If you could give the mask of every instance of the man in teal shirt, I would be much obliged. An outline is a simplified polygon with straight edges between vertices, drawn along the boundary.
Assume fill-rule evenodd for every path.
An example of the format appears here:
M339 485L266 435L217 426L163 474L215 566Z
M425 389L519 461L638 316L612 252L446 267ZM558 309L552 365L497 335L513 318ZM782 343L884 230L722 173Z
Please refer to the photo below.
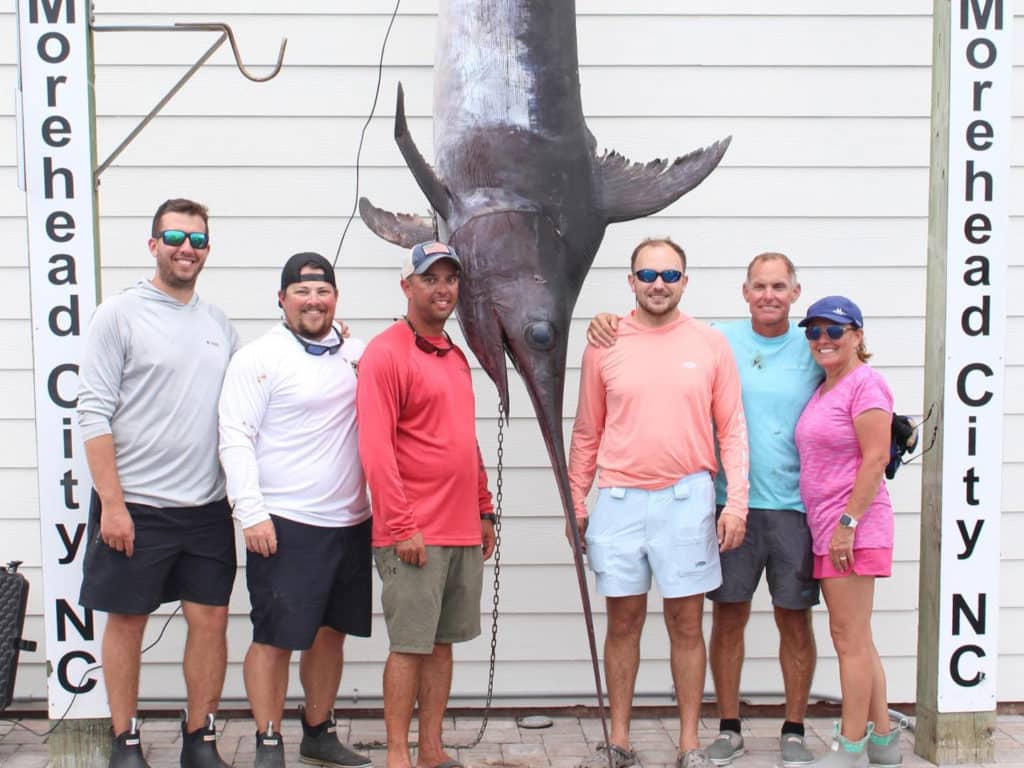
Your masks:
M716 326L728 339L740 373L744 409L747 416L750 457L750 497L746 536L741 547L722 553L723 585L707 595L714 602L710 660L720 715L720 734L708 748L709 758L718 766L728 765L745 750L739 719L740 676L745 652L744 631L750 615L752 598L763 572L767 577L780 636L779 655L786 695L785 718L780 739L782 764L788 768L813 762L813 754L805 747L803 722L815 666L816 650L811 622L811 607L819 602L819 588L812 575L813 561L810 536L799 491L800 464L793 437L795 424L823 375L811 356L803 332L789 318L789 310L801 293L795 269L788 257L778 253L763 253L752 259L742 293L750 308L750 318ZM717 473L716 490L718 505L724 504L726 485L724 473Z

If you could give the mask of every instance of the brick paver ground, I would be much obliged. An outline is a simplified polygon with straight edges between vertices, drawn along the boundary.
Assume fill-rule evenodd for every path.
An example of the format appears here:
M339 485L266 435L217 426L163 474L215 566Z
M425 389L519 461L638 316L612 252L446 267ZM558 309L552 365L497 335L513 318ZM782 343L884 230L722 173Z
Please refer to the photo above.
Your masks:
M553 717L550 728L534 730L519 727L514 717L492 718L482 743L472 748L459 748L452 751L469 768L575 768L601 738L601 724L596 718ZM47 728L46 720L24 719L18 724L0 720L0 765L4 768L44 768L49 763L46 740L26 731L20 724L39 732ZM632 724L632 738L643 768L674 768L679 723L673 718L638 718ZM747 754L733 762L736 768L775 768L778 760L778 720L753 718L742 721ZM180 736L176 721L152 718L143 724L142 732L147 758L152 768L178 768ZM252 766L255 730L251 719L229 719L218 724L220 754L235 766ZM385 768L384 727L381 719L339 719L339 736L369 754L377 768ZM996 764L1002 768L1024 768L1024 716L1000 716L996 733ZM447 717L445 730L446 742L464 745L477 734L478 717ZM831 737L832 720L819 718L807 720L809 747L821 754ZM299 765L297 750L300 734L299 724L293 720L283 726L288 768ZM909 768L931 765L913 754L913 735L908 731L902 734L904 765ZM699 735L706 746L717 734L717 721L704 719Z

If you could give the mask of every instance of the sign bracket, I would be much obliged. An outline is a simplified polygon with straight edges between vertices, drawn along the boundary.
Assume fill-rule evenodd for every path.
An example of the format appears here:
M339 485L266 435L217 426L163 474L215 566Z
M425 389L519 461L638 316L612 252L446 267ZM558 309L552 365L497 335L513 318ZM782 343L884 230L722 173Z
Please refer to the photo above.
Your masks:
M243 64L234 32L228 24L217 22L209 23L177 23L170 25L91 25L93 32L180 32L213 31L221 33L213 43L142 119L142 120L96 169L94 175L95 183L99 185L99 177L213 55L227 40L230 44L236 66L243 76L253 82L260 83L269 81L278 75L282 67L288 38L282 38L276 62L271 72L263 77L255 75Z

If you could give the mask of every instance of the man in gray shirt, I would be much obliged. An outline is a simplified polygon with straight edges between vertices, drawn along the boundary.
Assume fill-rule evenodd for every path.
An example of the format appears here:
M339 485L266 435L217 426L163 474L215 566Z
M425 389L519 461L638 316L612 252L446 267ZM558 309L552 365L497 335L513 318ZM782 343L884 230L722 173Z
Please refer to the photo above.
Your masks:
M199 300L194 286L209 253L207 208L191 200L173 199L161 204L154 217L148 247L157 264L155 274L102 303L89 326L80 373L78 416L93 484L88 539L80 601L86 607L108 613L102 646L102 659L113 730L110 768L145 768L136 717L142 640L149 614L162 603L180 600L188 629L183 665L189 705L182 722L181 768L220 768L226 765L216 751L214 720L225 676L228 603L236 568L233 528L217 454L217 402L224 372L239 339L222 311Z

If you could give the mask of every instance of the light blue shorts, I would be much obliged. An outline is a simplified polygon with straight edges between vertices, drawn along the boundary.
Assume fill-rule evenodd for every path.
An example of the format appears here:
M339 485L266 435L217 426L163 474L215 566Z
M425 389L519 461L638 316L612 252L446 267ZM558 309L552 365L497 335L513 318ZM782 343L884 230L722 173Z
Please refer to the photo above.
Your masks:
M673 486L657 490L612 487L602 489L588 523L586 538L589 564L596 576L596 592L607 597L620 597L644 594L650 591L653 573L662 597L675 598L705 593L720 586L722 581L715 520L714 486L709 473L701 472L684 477Z

